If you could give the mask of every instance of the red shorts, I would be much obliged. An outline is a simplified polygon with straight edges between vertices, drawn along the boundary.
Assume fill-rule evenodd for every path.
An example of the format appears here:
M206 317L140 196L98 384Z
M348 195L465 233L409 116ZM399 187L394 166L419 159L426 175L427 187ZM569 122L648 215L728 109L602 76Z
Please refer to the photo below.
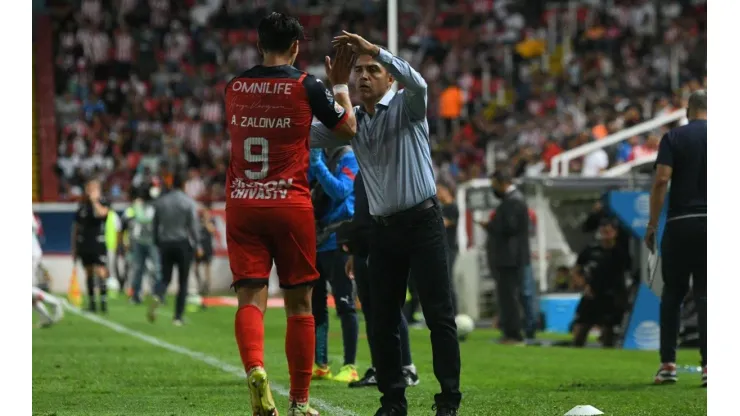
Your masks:
M233 278L233 286L244 280L257 283L268 282L274 259L279 279L280 287L286 289L313 282L318 279L319 274L316 269L316 234L313 209L294 207L247 207L234 206L226 208L226 227L228 255Z

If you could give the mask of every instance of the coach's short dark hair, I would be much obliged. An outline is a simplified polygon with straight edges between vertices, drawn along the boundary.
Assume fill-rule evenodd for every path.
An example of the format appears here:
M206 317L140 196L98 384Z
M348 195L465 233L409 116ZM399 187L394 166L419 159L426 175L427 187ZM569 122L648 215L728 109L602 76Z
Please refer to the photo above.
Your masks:
M304 35L303 28L296 18L288 16L282 13L274 12L261 19L258 28L259 41L262 51L267 52L282 53L288 51L295 40L304 40Z
M494 179L500 183L511 183L513 180L513 176L509 168L504 167L495 170L493 174L491 175L491 179Z
M176 189L183 189L184 186L188 178L187 173L182 171L177 171L173 176L173 188Z
M698 111L703 112L707 111L707 95L706 90L698 90L691 94L688 101L688 113L694 114Z

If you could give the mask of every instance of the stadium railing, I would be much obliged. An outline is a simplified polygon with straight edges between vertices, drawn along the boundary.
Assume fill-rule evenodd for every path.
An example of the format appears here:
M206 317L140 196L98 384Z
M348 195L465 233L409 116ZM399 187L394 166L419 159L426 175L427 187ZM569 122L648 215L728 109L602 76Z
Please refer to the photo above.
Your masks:
M599 176L606 177L616 177L624 175L632 171L633 169L642 167L642 166L654 163L657 157L657 153L655 153L650 155L644 156L622 164L612 167L604 172Z
M680 120L685 117L685 110L681 109L665 115L659 116L650 120L620 131L597 141L588 143L562 153L552 158L550 175L551 177L564 176L569 176L569 165L572 160L586 155L598 149L604 148L619 143L636 135L642 134L663 126Z

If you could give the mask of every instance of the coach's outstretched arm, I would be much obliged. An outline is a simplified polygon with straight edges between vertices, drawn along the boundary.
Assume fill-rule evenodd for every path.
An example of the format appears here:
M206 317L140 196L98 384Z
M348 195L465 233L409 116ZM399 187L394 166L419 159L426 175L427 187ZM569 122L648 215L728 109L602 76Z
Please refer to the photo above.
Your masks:
M405 103L414 120L419 120L426 117L427 97L427 90L428 86L421 74L411 67L409 63L376 45L369 42L361 36L343 31L343 34L334 38L333 42L335 46L340 47L347 45L351 46L353 52L357 55L362 55L366 54L371 56L387 70L393 77L398 82L404 86L402 93Z
M346 142L356 134L357 128L356 120L349 95L348 83L354 57L349 47L338 48L334 62L327 56L325 62L327 75L334 89L334 95L317 79L311 75L307 75L303 81L314 116L331 132L333 136Z

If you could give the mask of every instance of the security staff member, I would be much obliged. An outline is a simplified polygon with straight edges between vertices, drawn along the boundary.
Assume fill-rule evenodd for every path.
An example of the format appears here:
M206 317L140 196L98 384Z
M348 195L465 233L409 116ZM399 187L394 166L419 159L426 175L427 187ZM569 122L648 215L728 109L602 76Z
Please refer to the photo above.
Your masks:
M154 240L159 249L162 266L162 277L155 288L153 299L148 311L148 319L153 322L156 317L156 309L162 303L172 277L173 268L177 265L178 277L178 291L175 306L175 313L173 323L177 326L181 326L188 289L189 273L191 264L193 260L193 248L196 247L198 255L202 255L202 251L199 247L199 222L197 212L197 203L184 193L185 174L177 173L173 180L173 189L158 199L155 204L154 229Z
M384 302L373 299L370 289L370 277L367 264L368 258L372 218L370 214L367 196L362 176L362 172L358 172L354 182L355 206L355 212L351 223L345 223L337 232L337 243L343 245L344 250L352 253L347 262L345 271L347 275L354 279L366 324L366 332L369 348L371 352L371 366L361 379L349 383L349 388L357 388L377 385L376 367L372 357L376 357L373 336L373 309ZM402 313L399 331L401 344L402 372L408 386L415 386L419 384L419 378L411 357L408 322Z
M599 230L599 241L586 247L579 255L573 271L573 279L584 283L584 294L577 308L573 327L574 347L584 347L589 333L593 326L600 325L602 333L602 342L605 347L611 347L615 346L614 326L620 324L624 314L627 297L626 279L631 267L631 260L628 253L620 247L618 234L620 229L619 223L615 218L602 218Z
M667 132L661 141L655 165L656 172L650 196L650 217L645 238L646 245L653 253L655 249L655 237L669 182L671 186L665 228L661 245L663 288L660 319L660 353L661 365L655 377L655 384L676 382L676 350L680 319L681 306L691 283L698 313L698 323L700 338L700 350L702 358L702 386L707 386L707 187L707 92L702 90L693 93L689 98L687 114L690 123Z
M374 299L383 299L383 305L373 309L376 367L382 407L375 416L408 414L405 394L406 382L403 377L400 340L398 332L409 274L416 284L426 322L431 332L434 371L442 390L435 397L436 416L455 416L461 400L459 387L460 371L460 355L448 268L448 249L442 214L436 195L427 120L427 84L420 74L406 62L355 34L345 32L334 39L335 46L349 45L357 56L354 71L362 106L354 107L358 123L356 135L350 140L364 177L373 224L369 260L371 294ZM330 129L314 124L311 133L314 144L336 140ZM397 93L391 87L395 79L405 88ZM347 85L334 85L334 91L345 91Z
M85 184L85 194L78 207L75 216L72 233L72 246L73 260L79 258L85 270L89 302L88 311L97 312L97 304L95 300L95 292L96 280L99 289L100 305L102 313L107 313L107 300L108 256L105 237L107 216L110 210L110 203L101 196L101 183L94 178Z
M317 268L319 278L312 292L312 309L315 322L316 339L315 364L313 371L313 379L330 379L341 382L348 383L359 379L355 364L359 331L352 283L345 271L346 255L337 245L335 227L341 222L351 220L354 210L355 197L353 191L353 183L359 168L349 145L324 150L318 149L311 149L309 175L309 182L317 182L312 191L312 199L317 226ZM329 314L327 304L327 281L331 286L332 294L341 323L344 352L344 362L338 373L333 376L328 365L328 342Z

